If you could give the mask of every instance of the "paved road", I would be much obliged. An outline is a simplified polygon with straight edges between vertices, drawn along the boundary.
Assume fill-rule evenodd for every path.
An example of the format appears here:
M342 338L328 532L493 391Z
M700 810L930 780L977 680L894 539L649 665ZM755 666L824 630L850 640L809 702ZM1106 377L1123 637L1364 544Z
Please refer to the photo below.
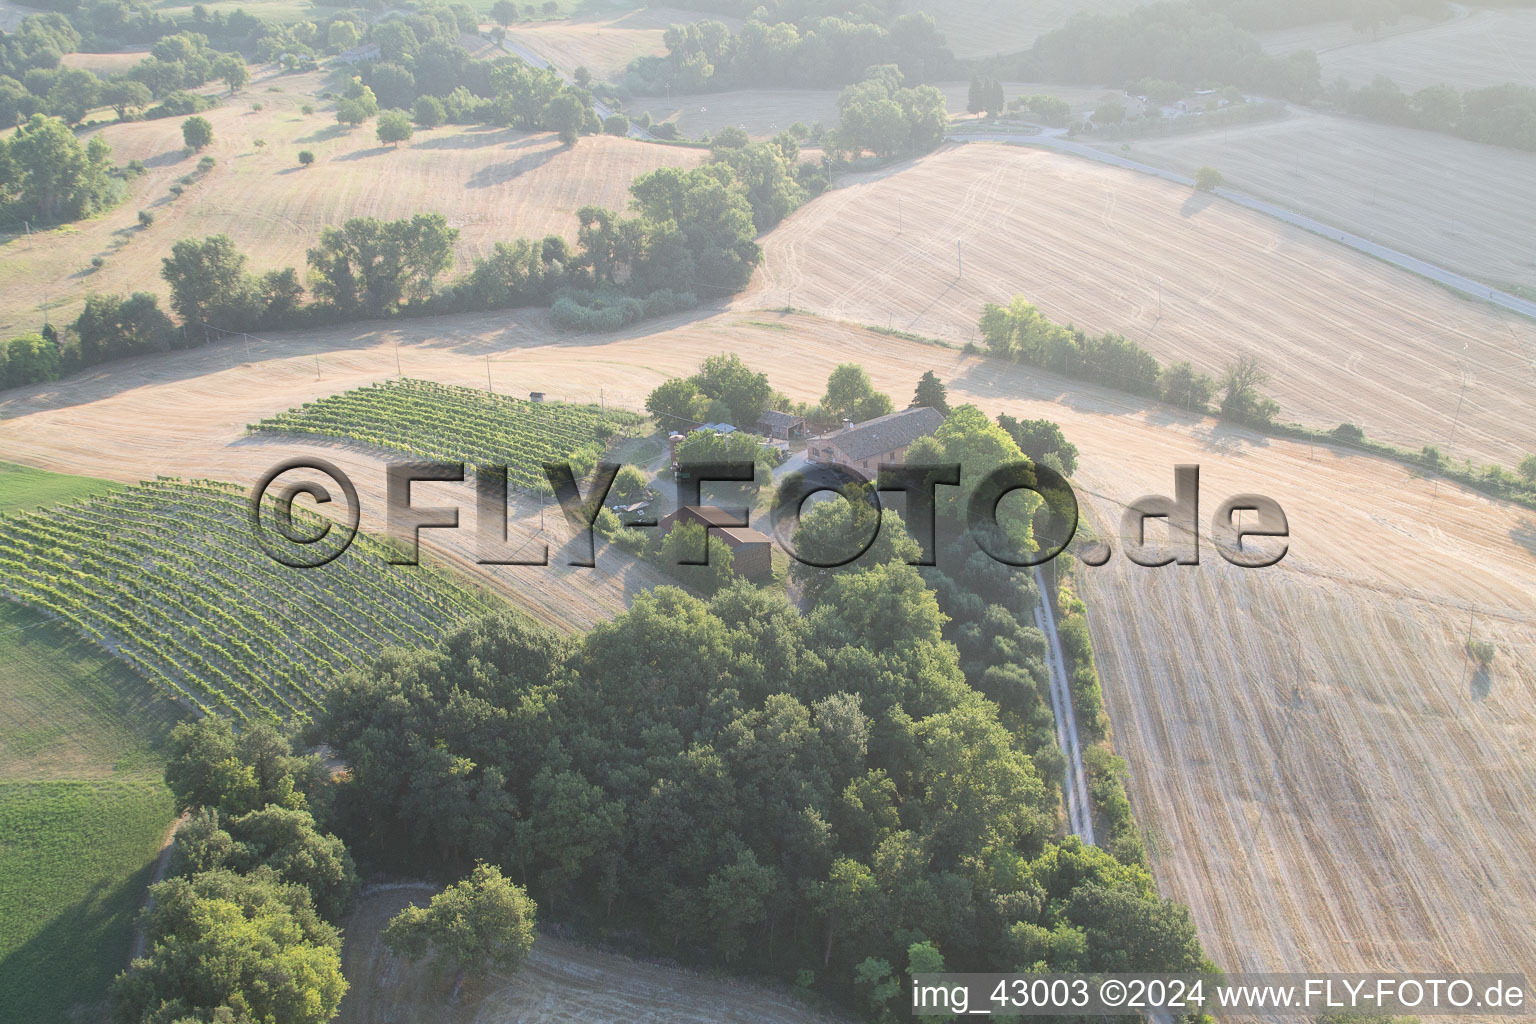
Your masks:
M528 48L512 40L510 33L501 46L509 53L519 57L534 67L554 70L568 83L574 82L571 77ZM650 141L656 141L655 137L646 130L631 122L628 133L630 137ZM599 118L605 120L615 112L604 104L594 98L593 106Z
M1335 241L1436 282L1521 315L1536 319L1536 302L1502 291L1429 262L1379 244L1298 213L1224 186L1216 189L1217 195L1237 204ZM1157 177L1192 188L1195 181L1188 176L1129 159L1068 139L1062 129L1046 129L1034 135L1000 132L970 131L951 134L950 139L965 142L996 142L1044 147Z

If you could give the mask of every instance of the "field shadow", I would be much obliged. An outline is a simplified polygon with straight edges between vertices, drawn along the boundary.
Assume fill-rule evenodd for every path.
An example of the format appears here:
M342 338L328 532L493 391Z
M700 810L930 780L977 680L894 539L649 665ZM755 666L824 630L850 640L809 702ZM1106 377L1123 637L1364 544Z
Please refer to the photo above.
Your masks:
M1522 519L1515 527L1510 530L1510 537L1530 555L1536 559L1536 520L1528 519Z
M108 996L108 984L129 955L134 918L153 876L154 858L115 888L99 881L82 900L60 909L42 929L0 961L0 1001L13 1016L7 1019L36 1021L69 1019L72 1008L101 1003Z
M360 160L389 153L395 151L395 147L384 145L357 150L334 158L337 162Z
M1202 212L1212 204L1215 198L1213 194L1197 190L1190 195L1181 206L1180 215L1187 218Z
M1181 411L1154 400L1072 378L1025 364L1016 364L997 358L983 357L960 369L951 379L955 384L975 393L1010 399L1042 400L1059 403L1077 411L1109 415L1168 415L1170 422L1177 421ZM1189 413L1187 423L1198 423L1201 417ZM1026 379L1021 389L1020 375Z
M513 129L491 126L480 126L455 135L441 135L429 137L413 142L413 148L432 150L460 150L484 148L518 140L529 138L528 134Z
M143 162L146 168L157 168L172 165L188 158L190 154L186 149L178 149L161 153L149 158Z
M1492 685L1490 669L1485 666L1479 666L1473 673L1469 685L1469 692L1471 697L1476 700L1485 700L1491 693Z
M351 129L339 123L336 123L317 130L309 135L298 138L295 142L308 143L328 141L349 133Z
M465 183L466 188L487 188L503 184L540 167L552 160L564 149L562 148L543 149L525 154L513 160L488 166L474 173Z

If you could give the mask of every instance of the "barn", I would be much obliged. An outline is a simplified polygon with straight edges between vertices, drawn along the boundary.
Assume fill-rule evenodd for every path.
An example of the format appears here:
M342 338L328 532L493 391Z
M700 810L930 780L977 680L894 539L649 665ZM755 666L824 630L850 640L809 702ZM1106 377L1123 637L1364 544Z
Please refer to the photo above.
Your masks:
M734 571L739 575L756 581L772 576L771 538L756 528L739 526L741 519L730 512L716 506L685 506L663 517L659 524L663 537L680 521L696 523L705 527L710 536L719 537L732 552Z

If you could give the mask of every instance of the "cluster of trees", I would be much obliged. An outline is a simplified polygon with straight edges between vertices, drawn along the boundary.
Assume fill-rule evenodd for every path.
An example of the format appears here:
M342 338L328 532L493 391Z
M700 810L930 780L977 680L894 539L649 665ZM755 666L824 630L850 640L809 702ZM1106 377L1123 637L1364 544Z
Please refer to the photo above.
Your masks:
M60 119L35 114L9 137L0 136L0 216L14 223L42 224L80 219L106 208L116 202L122 192L110 161L110 146L99 136L93 136L84 146Z
M773 390L765 373L753 371L734 353L707 357L696 374L688 377L669 379L654 389L647 398L646 409L663 427L685 430L709 422L726 422L748 430L754 426L765 411L782 403L787 407L788 400Z
M978 324L991 354L1150 398L1162 400L1192 411L1207 412L1214 396L1221 392L1220 412L1224 417L1259 426L1270 424L1279 410L1277 404L1259 393L1267 378L1258 363L1247 356L1228 367L1220 383L1194 369L1187 360L1165 366L1143 348L1118 334L1091 335L1080 329L1053 323L1023 296L1015 296L1007 307L988 303Z
M996 79L983 76L973 76L970 81L967 102L967 111L973 115L984 111L990 116L997 116L1008 106L1002 83Z
M1296 102L1309 102L1321 95L1321 69L1314 53L1300 50L1280 58L1266 54L1256 36L1232 23L1223 12L1187 2L1150 4L1119 14L1078 14L1065 26L1041 36L1012 70L1025 80L1066 82L1121 87L1145 78L1195 85L1231 85L1280 96Z
M1054 747L1047 713L1021 721L1017 707L1038 707L1038 684L1026 672L982 672L1005 705L968 683L963 665L1043 656L1043 639L1005 613L978 624L955 584L950 617L914 566L885 562L835 575L808 614L778 596L736 583L706 603L670 587L637 597L630 611L579 639L561 637L508 614L472 623L434 650L390 653L373 669L338 685L316 730L352 768L335 799L337 828L368 867L452 873L478 861L498 864L536 898L541 911L595 932L627 934L656 953L804 981L863 1010L882 1013L893 994L885 982L921 961L957 970L1192 970L1205 963L1186 910L1159 898L1145 869L1055 835L1053 800L1027 739L1009 723L1038 721L1042 750ZM997 597L1024 610L1032 593L1008 570L977 569L997 579ZM950 623L967 651L945 637Z
M707 20L668 28L664 37L668 55L639 57L629 65L624 81L637 94L690 93L767 86L840 86L854 81L867 67L893 63L910 81L937 81L953 73L957 64L931 17L925 13L902 14L883 24L857 16L829 16L771 23L754 16L734 35L723 22Z
M91 111L103 106L114 108L118 118L174 116L206 108L212 101L185 91L221 79L234 91L250 80L245 60L237 53L221 53L211 48L208 37L200 32L176 32L155 39L148 56L121 75L103 78L86 69L62 67L61 54L73 52L81 45L81 33L60 13L27 16L16 34L0 40L0 127L9 127L38 113L53 115L72 125L82 122Z
M1536 87L1509 84L1460 91L1444 83L1409 93L1403 92L1389 77L1379 75L1369 84L1353 90L1342 79L1330 89L1330 98L1350 113L1385 122L1452 134L1475 141L1536 152Z
M646 409L663 427L685 430L704 423L725 422L750 431L768 408L803 416L812 430L835 426L848 419L858 422L890 413L894 409L890 396L875 390L865 370L858 363L839 364L829 376L826 391L818 404L796 403L770 386L767 376L749 367L734 353L707 357L699 371L690 377L669 379L656 387L647 398ZM930 405L947 413L944 385L930 372L919 383L913 405Z
M1071 107L1067 102L1056 97L1042 94L1033 94L1025 96L1016 97L1006 103L1009 111L1025 110L1034 118L1052 127L1065 127L1071 116Z
M896 156L928 152L942 143L948 120L946 100L941 92L932 85L902 88L902 72L894 64L868 67L860 83L846 87L839 97L840 125L824 139L824 148L835 157L845 153L855 159L868 150L885 160Z
M119 976L113 986L114 1019L123 1024L155 1024L174 1021L260 1020L299 1024L323 1024L333 1018L348 986L341 972L339 921L358 888L353 860L340 840L321 829L329 808L328 773L317 756L296 756L288 740L267 724L250 725L237 737L225 720L210 717L176 727L165 777L179 808L193 815L177 834L169 879L151 888L152 904L141 920L150 950Z
M459 32L477 32L474 20L460 23L449 8L436 8L435 18L419 13L411 18L386 21L372 29L372 39L380 48L380 59L361 66L360 81L377 107L411 110L417 122L429 127L439 123L494 123L522 128L555 130L566 143L574 143L579 135L604 130L593 107L592 94L580 85L567 84L552 68L535 68L516 56L504 55L491 59L474 59L458 42ZM338 107L338 119L348 123L360 123L374 112L356 118L357 105ZM357 99L352 90L345 99ZM473 12L458 17L473 19Z

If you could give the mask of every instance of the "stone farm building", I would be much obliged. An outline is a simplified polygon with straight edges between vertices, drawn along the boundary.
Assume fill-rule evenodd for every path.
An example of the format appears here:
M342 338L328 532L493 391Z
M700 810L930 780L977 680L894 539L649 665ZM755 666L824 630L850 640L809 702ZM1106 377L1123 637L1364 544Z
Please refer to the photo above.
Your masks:
M709 536L718 537L732 550L733 568L736 574L751 579L765 579L772 574L771 548L772 540L756 528L739 526L740 519L723 509L713 506L685 506L661 518L659 525L661 535L665 536L679 521L697 523L705 527Z
M906 449L917 438L933 434L943 422L943 415L931 407L916 407L893 413L811 439L806 452L812 462L838 464L871 474L881 464L904 465Z

